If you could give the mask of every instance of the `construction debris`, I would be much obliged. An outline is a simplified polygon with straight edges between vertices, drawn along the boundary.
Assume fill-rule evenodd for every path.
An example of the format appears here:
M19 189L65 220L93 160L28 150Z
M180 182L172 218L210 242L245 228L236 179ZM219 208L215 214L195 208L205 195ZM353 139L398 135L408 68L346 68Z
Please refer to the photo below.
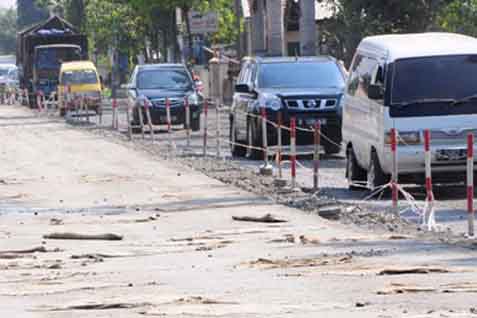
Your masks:
M407 267L409 268L403 267L405 268L390 268L381 270L378 274L379 275L398 275L419 274L442 273L447 273L451 272L449 269L436 267Z
M271 214L267 214L261 217L241 216L233 216L232 219L236 221L250 222L267 223L282 223L289 222L286 220L277 218Z
M115 234L110 233L104 234L95 234L91 235L89 234L67 233L51 233L53 234L44 235L43 238L46 239L70 240L110 240L114 241L123 239L123 236Z
M255 261L249 262L248 265L252 267L257 267L265 269L289 268L312 267L335 265L348 264L352 262L352 256L348 255L344 256L325 256L313 259L309 258L297 259L283 259L275 260L260 258Z

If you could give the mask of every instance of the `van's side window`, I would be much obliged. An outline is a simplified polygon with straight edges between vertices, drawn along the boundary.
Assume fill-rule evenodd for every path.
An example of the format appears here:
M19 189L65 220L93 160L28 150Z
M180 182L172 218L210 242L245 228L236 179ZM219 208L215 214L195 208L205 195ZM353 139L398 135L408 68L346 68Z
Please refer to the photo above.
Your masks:
M363 58L363 56L359 54L357 54L354 58L352 64L350 68L349 82L348 89L348 93L353 96L354 96L359 84L359 75L357 71L357 69Z
M369 85L372 84L373 77L378 67L379 63L376 59L370 57L364 56L357 68L356 72L359 77L356 91L355 95L362 97L367 98L368 90Z

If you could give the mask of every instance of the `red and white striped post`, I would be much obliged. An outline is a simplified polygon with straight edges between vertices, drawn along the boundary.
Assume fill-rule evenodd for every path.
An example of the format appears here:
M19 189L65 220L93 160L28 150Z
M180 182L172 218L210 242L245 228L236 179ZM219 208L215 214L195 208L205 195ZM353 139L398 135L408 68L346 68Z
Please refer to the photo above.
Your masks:
M426 129L424 132L424 139L425 161L425 178L426 194L426 198L428 209L424 210L423 221L423 225L428 224L429 230L431 229L433 221L431 218L433 214L433 210L434 198L432 181L431 164L431 154L430 147L431 137L430 130Z
M267 128L267 119L266 108L262 106L260 110L261 112L261 119L262 133L262 137L263 153L264 167L268 167L268 147Z
M24 92L26 100L26 103L29 107L30 103L29 97L29 93L28 89L24 89Z
M471 133L469 133L467 139L467 199L468 221L468 236L474 236L474 208L473 204L474 196L474 135Z
M220 158L221 154L220 148L221 150L220 133L221 128L220 126L220 122L221 118L220 113L220 100L218 97L216 100L215 106L216 104L216 157L219 158Z
M117 102L116 98L113 98L112 101L112 113L113 111L112 118L112 128L115 129L117 128Z
M392 192L392 204L393 210L395 214L398 214L398 175L397 152L397 132L395 128L391 128L391 140L392 162L392 169L393 167L392 174L391 182Z
M154 142L154 132L151 114L150 111L151 106L152 106L151 102L147 97L145 100L145 105L144 103L145 109L146 117L149 128L149 132L150 136L152 142Z
M188 150L190 147L191 128L190 125L190 108L189 101L187 97L184 98L185 115L186 119L185 117L186 138L186 146Z
M295 117L292 117L290 121L290 152L291 168L292 188L296 188L296 121Z
M321 134L321 124L319 120L315 123L314 136L314 148L313 169L313 188L315 192L318 191L319 185L319 176L320 156Z
M277 117L277 141L278 145L277 158L278 171L278 175L281 180L282 176L282 112L278 110Z
M207 143L208 125L208 101L206 98L204 101L204 124L203 143L203 156L206 156L207 154Z
M171 106L170 99L168 98L166 98L166 112L167 128L168 140L168 144L169 150L172 146L171 131Z

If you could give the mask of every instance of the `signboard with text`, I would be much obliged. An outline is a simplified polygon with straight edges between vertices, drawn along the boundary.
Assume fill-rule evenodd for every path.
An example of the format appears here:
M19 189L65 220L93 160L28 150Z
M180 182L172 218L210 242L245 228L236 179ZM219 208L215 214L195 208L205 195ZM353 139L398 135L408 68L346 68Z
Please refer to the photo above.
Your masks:
M200 34L213 33L218 31L218 16L216 12L205 12L203 13L196 11L191 10L189 13L189 17L191 32L193 34Z

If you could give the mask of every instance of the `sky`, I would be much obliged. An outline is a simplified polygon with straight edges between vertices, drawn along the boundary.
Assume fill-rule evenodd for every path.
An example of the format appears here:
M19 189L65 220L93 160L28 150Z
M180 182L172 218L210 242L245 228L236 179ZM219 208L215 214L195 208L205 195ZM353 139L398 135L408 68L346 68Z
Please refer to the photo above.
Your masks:
M8 8L16 5L16 0L0 0L0 7Z

